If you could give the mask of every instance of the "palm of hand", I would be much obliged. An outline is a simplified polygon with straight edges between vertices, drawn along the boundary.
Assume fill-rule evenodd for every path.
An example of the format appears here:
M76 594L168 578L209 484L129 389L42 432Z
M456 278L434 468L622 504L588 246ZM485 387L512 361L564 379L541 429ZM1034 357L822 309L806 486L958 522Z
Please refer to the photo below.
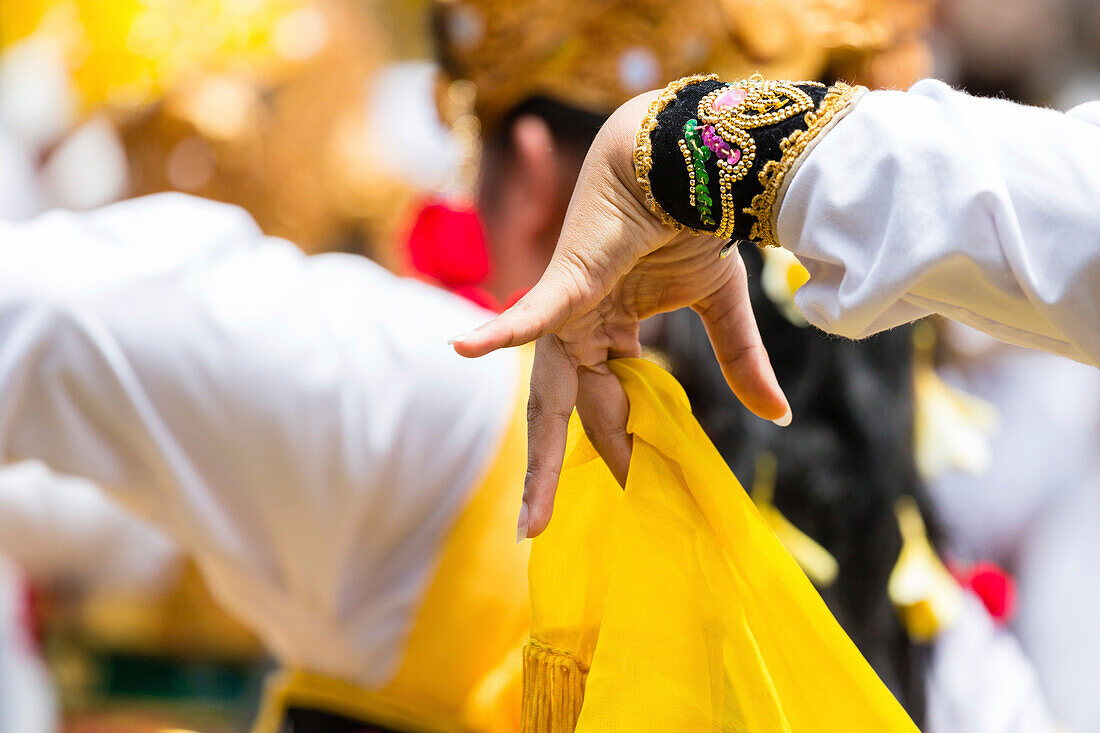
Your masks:
M611 358L635 355L639 352L638 323L656 314L691 306L699 310L708 309L738 276L741 262L739 257L718 259L716 240L711 236L680 233L667 244L639 258L611 287L608 293L587 311L575 311L556 329L556 335L576 366L596 367ZM590 294L595 283L588 282L583 285Z

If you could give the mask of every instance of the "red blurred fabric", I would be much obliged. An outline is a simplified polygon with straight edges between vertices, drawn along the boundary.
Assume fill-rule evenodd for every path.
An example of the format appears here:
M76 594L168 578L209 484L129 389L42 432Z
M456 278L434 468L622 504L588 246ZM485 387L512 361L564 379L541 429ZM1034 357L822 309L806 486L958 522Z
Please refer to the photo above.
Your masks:
M969 589L981 599L990 615L998 625L1006 625L1014 615L1016 607L1016 588L1015 581L1009 573L994 563L987 561L981 561L969 567L952 567L951 571L962 586Z
M411 265L416 272L434 279L449 289L468 288L482 284L491 272L489 253L485 236L477 211L472 207L462 207L440 202L429 202L421 208L409 235L408 246Z

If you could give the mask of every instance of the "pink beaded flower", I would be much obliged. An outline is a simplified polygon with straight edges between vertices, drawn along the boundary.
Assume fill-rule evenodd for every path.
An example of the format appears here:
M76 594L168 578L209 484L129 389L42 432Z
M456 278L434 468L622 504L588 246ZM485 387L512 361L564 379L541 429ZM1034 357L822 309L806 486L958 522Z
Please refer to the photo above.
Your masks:
M740 104L747 98L747 94L746 90L736 87L729 86L714 101L713 105L714 109L732 108Z
M704 143L719 159L725 160L731 165L735 165L741 160L741 151L738 147L733 147L718 134L713 125L707 125L701 129L701 136Z

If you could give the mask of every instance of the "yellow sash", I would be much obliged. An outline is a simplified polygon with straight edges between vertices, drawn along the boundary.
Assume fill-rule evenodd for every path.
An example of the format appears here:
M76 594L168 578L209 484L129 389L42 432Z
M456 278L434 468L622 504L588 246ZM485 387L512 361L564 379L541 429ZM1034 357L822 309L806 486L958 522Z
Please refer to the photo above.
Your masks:
M526 404L531 351L524 349L518 388L510 421L498 450L447 538L408 639L398 671L388 684L375 690L301 670L287 670L272 677L253 733L275 733L288 706L307 707L403 731L513 733L518 730L521 699L521 649L529 627L526 569L530 543L515 544L515 525L526 465Z

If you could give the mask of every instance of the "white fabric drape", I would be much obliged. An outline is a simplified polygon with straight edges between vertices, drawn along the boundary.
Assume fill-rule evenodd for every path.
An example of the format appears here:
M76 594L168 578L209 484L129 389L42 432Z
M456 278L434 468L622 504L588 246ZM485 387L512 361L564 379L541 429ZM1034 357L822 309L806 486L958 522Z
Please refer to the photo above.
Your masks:
M117 204L86 214L52 212L23 225L0 225L0 459L39 458L55 470L93 480L193 553L219 599L252 627L284 663L374 686L385 683L397 661L441 542L491 456L511 415L518 375L518 358L513 352L475 361L455 356L446 339L486 321L490 315L441 291L393 276L362 257L335 254L307 257L287 241L264 237L248 216L238 208L174 194L164 194Z

